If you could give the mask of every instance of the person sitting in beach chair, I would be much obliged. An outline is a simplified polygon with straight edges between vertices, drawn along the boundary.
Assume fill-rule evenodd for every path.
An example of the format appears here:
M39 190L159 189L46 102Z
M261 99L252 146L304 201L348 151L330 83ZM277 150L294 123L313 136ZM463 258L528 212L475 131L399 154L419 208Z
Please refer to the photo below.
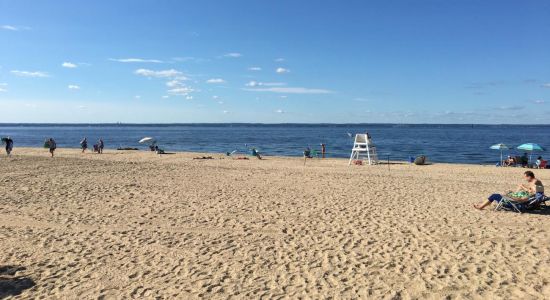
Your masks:
M540 157L539 155L535 163L534 167L538 169L545 169L547 164L547 161L542 159L541 155Z
M493 194L489 196L487 200L480 204L474 204L474 208L481 210L488 206L495 201L498 203L497 209L504 205L508 207L509 205L514 209L520 210L513 206L517 204L528 204L531 198L535 196L543 197L544 191L544 187L541 181L537 179L532 171L527 171L523 174L528 184L520 184L515 192L509 192L504 195L500 194ZM511 202L515 204L514 205L510 205ZM504 201L501 205L501 201Z
M257 148L252 148L250 149L251 153L251 156L257 157L258 159L262 159L261 155L260 154L256 149Z
M514 166L516 165L516 161L515 157L513 157L509 155L505 161L504 159L503 165L507 167Z
M303 152L304 159L305 158L313 158L312 153L311 155L311 150L308 146Z

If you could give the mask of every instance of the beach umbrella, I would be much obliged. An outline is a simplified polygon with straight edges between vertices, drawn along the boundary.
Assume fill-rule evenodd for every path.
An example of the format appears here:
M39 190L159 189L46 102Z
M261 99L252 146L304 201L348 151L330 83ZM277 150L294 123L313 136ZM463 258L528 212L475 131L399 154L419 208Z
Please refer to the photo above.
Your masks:
M545 149L541 146L535 143L526 143L517 147L517 149L521 150L528 151L530 152L529 159L530 162L531 160L531 156L533 151L545 151Z
M156 140L154 138L150 137L146 137L142 138L139 142L141 144L152 144L156 143Z
M503 160L503 151L511 148L508 147L508 146L502 143L501 143L490 146L492 147L489 148L495 150L500 150L500 164L502 164Z

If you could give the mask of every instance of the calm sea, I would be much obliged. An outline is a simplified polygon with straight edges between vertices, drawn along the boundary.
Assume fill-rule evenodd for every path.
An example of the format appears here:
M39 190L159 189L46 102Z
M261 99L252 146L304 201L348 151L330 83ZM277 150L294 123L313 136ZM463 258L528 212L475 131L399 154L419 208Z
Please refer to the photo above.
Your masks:
M493 144L502 142L512 147L529 142L537 143L544 147L550 147L550 126L537 125L428 125L376 124L212 124L177 124L171 125L124 124L0 124L0 136L12 136L16 146L41 147L46 137L54 137L59 147L78 148L80 139L88 137L90 147L101 137L105 142L106 148L131 147L146 149L137 142L145 136L156 137L161 147L168 151L225 152L233 151L246 152L248 147L257 147L263 154L270 155L301 156L304 148L320 149L320 143L326 143L329 157L349 157L353 139L348 135L368 131L371 135L381 157L385 159L389 156L391 160L407 160L409 156L426 155L432 162L450 162L491 164L497 162L500 152L488 148ZM511 153L521 153L511 149ZM548 154L542 151L541 156Z

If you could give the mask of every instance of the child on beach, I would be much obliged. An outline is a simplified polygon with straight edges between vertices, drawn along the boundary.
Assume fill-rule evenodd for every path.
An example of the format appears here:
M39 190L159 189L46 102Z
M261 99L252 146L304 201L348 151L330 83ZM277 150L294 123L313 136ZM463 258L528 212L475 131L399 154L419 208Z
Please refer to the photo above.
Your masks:
M544 194L544 187L541 181L537 179L532 171L526 171L524 174L525 179L527 182L527 184L520 184L515 192L507 192L506 196L518 202L527 202L531 196L537 193ZM489 205L494 201L500 202L504 196L500 194L493 194L486 199L482 204L474 204L474 208L482 210Z

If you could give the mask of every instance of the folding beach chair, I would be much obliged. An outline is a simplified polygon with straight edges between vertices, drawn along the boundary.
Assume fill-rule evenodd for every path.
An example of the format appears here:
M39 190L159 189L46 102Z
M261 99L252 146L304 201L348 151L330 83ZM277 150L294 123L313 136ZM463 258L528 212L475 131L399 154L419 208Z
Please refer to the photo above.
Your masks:
M540 208L541 204L546 206L546 201L550 201L550 198L546 196L542 193L537 193L528 199L528 201L523 202L519 202L507 196L503 196L501 200L499 201L497 206L495 207L495 211L502 210L511 210L516 212L521 213L525 211Z

